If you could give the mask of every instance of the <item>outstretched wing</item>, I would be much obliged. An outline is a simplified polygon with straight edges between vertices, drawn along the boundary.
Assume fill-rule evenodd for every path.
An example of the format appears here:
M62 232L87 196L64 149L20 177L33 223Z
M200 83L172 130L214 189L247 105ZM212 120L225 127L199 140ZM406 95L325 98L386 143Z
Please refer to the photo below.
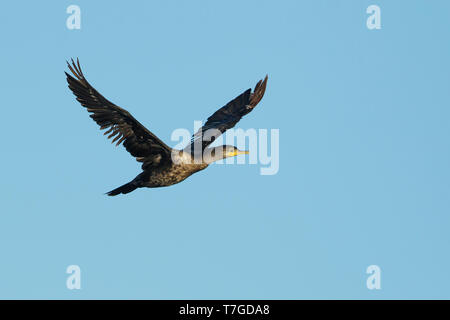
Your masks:
M196 143L200 141L202 142L202 150L210 144L219 136L227 130L235 126L238 121L244 116L253 110L263 97L265 92L268 76L266 75L265 79L258 82L252 92L250 88L221 108L208 118L206 123L193 135L192 140L191 147Z
M145 164L151 163L156 166L164 159L170 158L171 147L169 147L157 137L136 120L130 113L114 104L106 99L91 86L83 75L78 59L76 63L71 59L72 64L67 63L69 68L73 75L72 76L65 72L69 86L79 102L91 113L90 117L99 125L101 130L108 129L104 134L109 134L108 138L113 138L112 143L117 141L116 146L123 142L123 144L127 151L139 161Z

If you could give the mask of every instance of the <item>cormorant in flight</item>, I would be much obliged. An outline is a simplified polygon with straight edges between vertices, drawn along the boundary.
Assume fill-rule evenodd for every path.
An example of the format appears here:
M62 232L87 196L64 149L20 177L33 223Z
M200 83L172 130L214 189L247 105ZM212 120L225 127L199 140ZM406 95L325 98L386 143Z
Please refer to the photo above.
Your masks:
M169 186L180 182L194 173L204 169L212 162L241 154L245 154L249 152L238 150L235 146L226 145L215 147L208 147L214 140L228 129L232 128L242 117L252 111L263 97L266 87L268 76L258 82L253 91L250 88L221 108L208 118L206 123L194 134L190 145L182 150L172 149L136 120L130 113L109 101L94 89L88 82L82 72L78 59L76 63L72 60L72 65L67 63L73 77L65 72L69 86L79 102L91 113L90 117L99 125L101 130L108 129L104 134L110 133L108 138L113 138L112 142L122 143L126 149L137 161L142 162L142 172L131 181L107 193L111 196L128 193L142 187L147 187L151 188Z

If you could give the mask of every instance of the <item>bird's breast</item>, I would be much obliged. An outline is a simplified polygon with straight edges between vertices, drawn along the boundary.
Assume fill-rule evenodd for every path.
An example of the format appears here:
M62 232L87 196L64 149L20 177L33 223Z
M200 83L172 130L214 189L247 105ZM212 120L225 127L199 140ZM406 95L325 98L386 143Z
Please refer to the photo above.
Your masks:
M160 170L155 170L150 173L148 182L150 187L155 187L168 186L179 183L187 178L191 175L201 170L205 169L209 165L204 163L197 164L193 163L189 164L182 163L180 164L173 164L164 168Z

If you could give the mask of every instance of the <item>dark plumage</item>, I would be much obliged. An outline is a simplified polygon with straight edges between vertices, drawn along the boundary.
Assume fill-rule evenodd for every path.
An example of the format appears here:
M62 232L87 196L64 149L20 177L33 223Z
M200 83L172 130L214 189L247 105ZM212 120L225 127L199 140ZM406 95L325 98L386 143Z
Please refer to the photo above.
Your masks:
M214 140L228 129L232 128L242 117L252 111L262 98L265 92L268 76L258 82L253 92L250 88L210 116L204 126L193 136L191 145L183 150L172 149L137 121L130 113L109 101L105 98L91 86L83 75L78 59L76 63L72 60L72 64L67 63L69 68L73 75L66 73L68 85L80 103L91 113L90 117L99 125L101 130L107 129L104 134L118 145L122 143L129 153L142 163L143 172L130 182L107 193L109 195L125 194L141 187L160 187L172 185L182 181L194 173L204 169L212 162L228 157L246 153L233 146L226 145L213 148L208 147ZM194 152L198 149L202 151L200 157ZM194 147L198 143L202 143L199 148Z

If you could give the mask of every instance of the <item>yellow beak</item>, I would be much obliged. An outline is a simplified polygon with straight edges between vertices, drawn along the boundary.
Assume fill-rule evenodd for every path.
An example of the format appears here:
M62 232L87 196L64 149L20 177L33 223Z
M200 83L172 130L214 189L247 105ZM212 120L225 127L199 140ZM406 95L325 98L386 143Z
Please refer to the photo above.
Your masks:
M227 155L227 157L231 157L243 154L249 154L249 151L234 150L234 151L229 152Z

